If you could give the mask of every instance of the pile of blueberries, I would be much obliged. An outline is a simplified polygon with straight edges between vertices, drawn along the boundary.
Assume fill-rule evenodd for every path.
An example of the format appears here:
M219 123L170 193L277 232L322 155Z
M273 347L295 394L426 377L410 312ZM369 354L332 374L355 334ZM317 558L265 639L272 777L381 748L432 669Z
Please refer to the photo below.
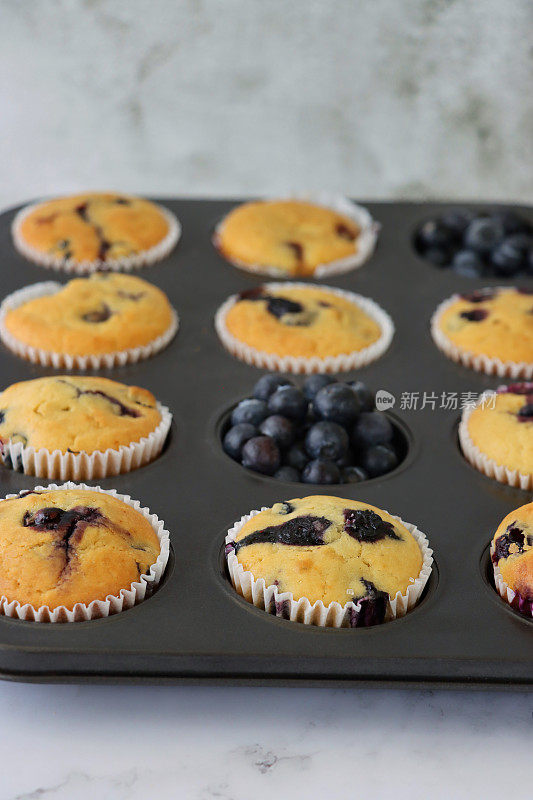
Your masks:
M418 230L415 236L415 247L420 255L438 267L451 269L462 276L476 278L488 276L511 277L521 273L533 275L533 227L529 222L513 211L495 211L488 213L476 213L462 209L449 212L437 218L426 221Z
M286 378L277 374L267 374L260 378L253 389L253 397L242 400L233 410L229 428L223 437L223 447L226 453L245 467L284 481L322 484L355 483L385 474L395 468L403 457L399 435L386 414L375 410L374 395L361 380L348 383L337 382L330 376L321 374L313 375L306 379L302 389Z

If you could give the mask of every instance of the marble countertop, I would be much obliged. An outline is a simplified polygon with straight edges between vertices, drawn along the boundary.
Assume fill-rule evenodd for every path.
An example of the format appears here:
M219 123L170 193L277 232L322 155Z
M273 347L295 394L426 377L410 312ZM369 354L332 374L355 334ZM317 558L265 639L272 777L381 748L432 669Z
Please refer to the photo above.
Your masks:
M531 693L369 689L347 690L149 686L145 687L32 685L0 683L0 749L1 753L0 800L135 800L146 797L199 800L252 800L330 798L465 800L523 796L523 787L530 784L530 750L533 704Z

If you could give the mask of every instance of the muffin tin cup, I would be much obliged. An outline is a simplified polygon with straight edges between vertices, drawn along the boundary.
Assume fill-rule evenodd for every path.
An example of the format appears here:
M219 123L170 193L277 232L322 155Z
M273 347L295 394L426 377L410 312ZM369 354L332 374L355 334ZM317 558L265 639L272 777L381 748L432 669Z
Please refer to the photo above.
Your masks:
M489 401L496 392L487 390L480 395L474 406L468 406L463 411L458 431L461 448L464 455L471 465L488 477L510 486L519 488L523 490L533 490L533 473L524 474L517 469L512 470L504 465L499 464L484 453L474 444L468 430L468 423L471 415L475 408Z
M8 312L31 300L58 292L64 287L54 280L30 285L14 292L6 297L0 306L0 339L9 349L21 358L44 367L85 370L90 369L97 370L103 368L107 369L137 362L149 358L165 348L175 336L179 326L179 318L176 311L172 308L172 320L168 329L153 341L141 346L124 350L101 354L78 355L55 352L29 346L15 337L5 326L5 317Z
M509 587L502 577L498 565L492 562L493 567L494 581L496 589L502 599L514 609L526 617L533 618L533 599L524 597ZM490 551L491 559L494 552L494 545L491 543Z
M166 257L176 246L181 236L181 224L175 215L163 206L157 205L158 210L163 215L168 226L168 231L166 235L159 243L148 249L127 257L105 260L100 259L79 261L71 258L66 260L53 254L42 252L28 244L21 234L21 225L26 217L46 201L42 201L28 206L20 210L14 218L11 230L14 243L17 250L29 260L43 267L78 275L89 274L99 270L119 271L130 272L145 266L150 266Z
M357 627L369 625L364 600L357 603L350 601L343 605L336 601L331 602L327 607L320 599L313 604L305 596L295 600L291 592L280 592L275 585L267 585L263 578L257 579L240 564L234 551L232 545L243 526L260 511L254 510L237 521L228 532L225 541L227 551L226 560L231 581L236 592L253 605L275 616L288 620L314 626L338 628L345 627ZM386 613L385 622L405 616L416 604L420 598L432 571L433 553L426 536L415 525L405 522L398 517L391 515L396 520L407 528L419 545L423 560L419 575L414 579L403 595L399 590L394 598L389 598ZM268 509L264 506L261 511Z
M57 623L86 621L104 618L133 607L149 597L160 582L168 562L170 547L170 536L162 521L146 507L142 507L138 500L134 500L128 495L119 494L114 490L105 490L98 486L89 486L83 483L79 484L68 482L60 485L36 486L34 490L60 490L79 489L100 492L116 498L139 512L150 523L160 542L160 555L150 567L148 574L140 576L139 580L131 583L130 587L122 589L118 595L109 595L103 600L95 600L88 604L76 603L71 610L62 605L51 609L47 606L36 608L29 603L23 604L16 600L9 601L5 596L0 596L0 614L5 616L27 621ZM19 497L19 494L9 494L4 499L13 499Z
M357 251L353 254L333 261L318 265L309 277L314 278L321 278L345 273L361 266L368 260L374 251L376 244L380 226L372 217L368 210L344 197L323 192L310 194L292 194L288 196L280 197L265 198L266 200L299 201L306 202L329 209L350 219L359 226L360 231L357 241ZM216 227L213 236L213 244L220 253L228 262L241 269L254 273L276 278L293 276L279 267L248 263L225 255L221 242L221 234L226 218L225 216Z
M533 377L533 363L504 361L484 355L477 355L456 345L445 335L440 326L440 320L444 312L461 297L458 293L439 304L431 319L431 335L437 347L447 355L450 359L478 372L483 372L488 375L496 375L500 377L509 377L513 379L522 378L528 380ZM495 287L499 288L510 288L508 287Z
M68 480L95 480L128 472L149 463L157 458L161 452L169 432L172 416L168 408L158 403L157 408L161 415L161 420L157 427L145 437L115 449L109 448L104 451L81 452L64 452L60 450L50 451L46 448L37 449L9 440L0 446L2 458L5 464L18 471L41 478Z
M314 286L313 288L322 289L343 298L356 305L373 319L381 327L381 335L377 341L359 351L324 358L312 357L281 356L259 350L246 344L231 334L226 326L226 318L229 311L239 299L239 295L233 295L227 299L217 311L215 317L215 327L222 344L232 355L250 365L274 371L297 374L328 373L344 372L363 367L381 357L387 350L392 342L395 328L391 318L377 303L370 299L349 291L327 286ZM310 284L299 282L272 282L264 284L266 289L281 290L292 287L297 288L309 288Z

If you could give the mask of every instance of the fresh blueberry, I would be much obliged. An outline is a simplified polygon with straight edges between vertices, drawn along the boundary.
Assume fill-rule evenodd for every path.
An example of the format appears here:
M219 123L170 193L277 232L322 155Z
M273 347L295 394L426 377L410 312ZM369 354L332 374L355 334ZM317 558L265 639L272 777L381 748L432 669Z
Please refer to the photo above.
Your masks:
M253 398L249 398L241 401L234 409L231 416L231 424L234 425L241 423L249 423L257 427L268 414L268 408L266 402Z
M313 400L317 393L326 386L334 383L334 378L325 374L313 374L306 379L303 385L303 390L305 395L309 400Z
M446 267L450 265L452 258L452 251L447 248L443 248L431 247L424 251L423 254L424 258L436 266L441 267Z
M259 428L260 432L264 435L269 436L274 439L281 449L287 449L293 442L295 438L295 426L293 422L285 417L278 414L270 416L263 420Z
M377 477L389 472L397 466L398 462L398 457L392 448L382 444L380 444L370 448L364 452L360 460L361 465L370 477Z
M426 254L429 249L445 250L449 248L453 241L454 236L451 230L439 220L433 219L426 222L419 228L416 239L418 247Z
M335 460L336 465L342 470L345 468L354 464L354 455L352 450L348 447L344 455L339 458Z
M346 466L342 471L342 479L343 483L358 483L364 481L368 479L368 475L361 467L353 466Z
M239 460L241 456L243 446L248 440L257 435L257 430L251 423L239 423L228 430L223 439L223 450L234 459Z
M488 254L505 237L505 231L502 223L497 219L485 217L480 217L472 221L465 232L464 242L466 247L475 251L481 254Z
M485 266L483 261L475 251L464 249L457 252L454 256L452 262L452 269L458 274L462 276L471 278L480 277L485 273Z
M526 233L517 233L507 237L504 241L506 243L525 255L533 248L533 235Z
M242 465L255 471L272 476L279 469L281 461L280 451L275 441L270 436L257 436L248 440L244 445L242 451Z
M505 240L495 248L491 255L491 262L494 267L496 274L503 276L511 276L517 273L525 266L526 260L526 256L525 252L521 247L517 247L510 238Z
M288 482L300 482L300 473L294 468L290 466L281 466L276 472L273 477L278 480Z
M304 446L303 442L297 442L287 451L286 458L287 465L292 467L298 471L302 471L306 465L309 459Z
M353 381L348 384L356 396L358 400L361 411L371 411L374 409L375 399L374 393L368 388L364 382L357 380L358 381Z
M462 237L466 229L474 217L473 213L467 210L461 209L456 209L445 213L440 219L441 224L451 232L456 239L460 240Z
M253 394L255 398L265 401L267 401L278 387L292 385L290 380L280 375L269 373L270 374L263 375L256 383L253 390Z
M305 440L305 446L308 454L311 459L320 459L336 461L344 456L348 449L349 439L345 429L336 423L328 421L321 421L312 426L307 433Z
M280 414L294 420L301 420L306 416L308 408L308 402L300 389L293 386L282 386L275 391L270 397L268 401L268 411L272 414Z
M333 484L340 483L341 479L341 474L338 467L332 462L316 459L308 463L304 469L301 478L304 483L325 484Z
M313 402L313 410L319 418L337 423L341 425L350 425L356 418L360 412L360 404L357 396L354 392L351 387L344 383L335 383L321 389L317 394Z
M390 421L383 412L374 411L372 412L365 412L360 415L354 426L352 434L352 441L356 450L360 449L389 443L392 439L394 430Z
M531 227L528 222L515 212L506 210L493 212L491 215L491 219L496 221L503 227L505 234L509 235L523 233L531 233Z

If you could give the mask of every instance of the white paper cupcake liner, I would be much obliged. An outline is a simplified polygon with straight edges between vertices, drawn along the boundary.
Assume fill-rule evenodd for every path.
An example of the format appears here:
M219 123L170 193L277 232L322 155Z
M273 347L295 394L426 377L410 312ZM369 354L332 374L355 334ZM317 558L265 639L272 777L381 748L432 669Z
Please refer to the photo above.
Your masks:
M62 605L51 609L47 606L36 608L29 603L23 604L15 600L9 602L5 596L0 596L0 615L37 622L46 622L55 623L85 621L107 617L132 607L151 595L161 580L168 562L170 546L170 536L162 521L146 507L142 507L138 500L134 500L128 495L122 495L113 490L105 490L98 486L91 486L68 482L60 485L36 486L35 490L55 490L82 489L100 492L110 495L132 507L149 521L160 542L160 553L156 561L150 567L148 574L140 576L138 581L132 582L129 588L122 589L118 595L108 595L105 600L95 600L88 604L76 603L71 610ZM18 498L20 494L9 494L5 499Z
M524 474L517 469L511 469L503 465L499 464L484 453L473 443L468 428L469 419L474 409L483 404L490 402L491 397L497 392L487 390L480 395L474 406L464 407L459 428L459 439L462 451L469 463L485 475L502 483L525 490L533 490L533 473Z
M179 318L176 311L172 308L172 319L169 328L161 335L148 344L124 350L101 354L75 355L55 352L29 346L12 335L5 326L5 317L7 312L35 298L54 294L63 288L62 284L51 280L30 285L14 292L6 297L0 306L0 339L10 350L20 357L33 363L46 367L86 370L91 369L111 368L137 362L149 358L166 347L174 337L179 327Z
M157 403L157 408L161 415L161 421L153 431L141 439L115 449L109 448L104 451L97 450L90 453L84 451L76 452L64 452L58 449L51 451L45 448L36 449L10 440L0 444L1 457L6 465L18 471L41 478L68 480L94 480L129 472L155 460L162 450L170 428L172 416L168 408Z
M502 577L498 565L492 562L495 586L497 591L503 600L526 617L533 618L533 600L523 597L508 586ZM494 551L494 546L492 543L490 549L491 561Z
M446 310L461 297L458 293L440 303L433 315L431 321L431 335L437 347L447 355L450 359L476 371L490 375L495 374L501 377L509 377L513 379L523 378L527 380L533 378L533 363L504 361L484 355L477 355L457 346L445 335L440 326L441 317ZM507 287L494 287L498 288L509 288Z
M145 266L150 266L166 257L175 247L181 237L181 224L174 214L164 207L154 203L167 222L168 230L166 235L159 243L148 249L127 257L104 260L99 259L78 261L72 258L65 260L56 255L40 251L27 243L21 234L21 225L25 218L37 208L47 201L44 200L30 205L20 210L16 215L12 223L12 235L16 249L29 260L41 266L74 274L88 274L98 270L121 271L130 272Z
M266 289L281 290L293 287L322 289L345 299L356 305L377 322L381 329L381 335L378 340L367 347L350 353L322 358L310 357L281 356L259 350L246 344L231 334L226 326L226 318L229 311L239 299L239 295L231 295L217 311L215 317L215 327L222 344L232 355L248 364L271 371L277 371L297 374L332 373L344 372L365 366L381 357L389 347L393 338L395 329L391 318L376 302L359 294L327 286L318 286L300 282L271 282L263 284Z
M350 601L343 605L335 600L327 606L320 600L313 604L305 597L295 600L291 592L280 592L276 585L267 585L263 578L257 579L240 564L234 551L229 548L226 554L227 565L232 583L237 593L255 606L276 616L295 622L323 627L358 627L364 624L364 599L358 602ZM389 598L386 612L385 621L405 616L416 604L420 598L430 576L433 562L433 551L429 546L428 538L414 525L403 521L397 516L392 517L405 526L417 541L423 558L423 563L419 574L403 595L399 590L394 598ZM228 532L225 541L226 546L231 545L246 522L261 512L254 510L237 521ZM268 510L264 506L261 511Z
M297 193L282 197L278 196L266 198L268 200L290 200L306 202L327 208L347 217L359 226L360 232L357 238L357 251L349 256L319 265L309 277L316 278L322 278L332 275L345 273L364 264L371 256L375 248L380 227L379 223L375 222L367 209L342 196L333 195L326 192L317 193ZM213 236L213 243L216 248L227 261L237 267L250 272L276 278L286 277L290 279L292 276L279 267L256 264L250 264L230 257L225 254L221 245L220 237L226 218L225 216L216 226Z

